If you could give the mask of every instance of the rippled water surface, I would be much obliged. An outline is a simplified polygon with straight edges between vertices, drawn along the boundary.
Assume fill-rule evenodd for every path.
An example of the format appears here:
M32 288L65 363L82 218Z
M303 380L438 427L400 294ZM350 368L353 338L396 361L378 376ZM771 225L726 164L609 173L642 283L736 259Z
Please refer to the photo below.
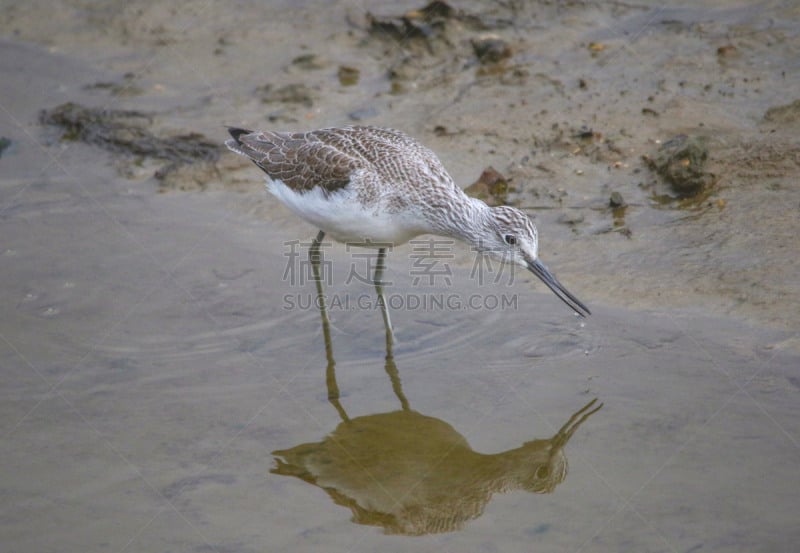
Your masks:
M79 547L86 551L131 548L144 551L212 545L220 550L426 550L435 546L527 551L533 542L547 547L615 549L618 545L745 550L785 547L796 503L796 473L797 359L782 348L780 335L686 312L629 312L600 305L586 322L575 319L555 298L522 279L502 292L518 295L516 310L394 311L397 342L389 363L379 310L331 310L331 350L327 354L318 310L284 310L284 294L313 294L313 284L295 285L282 279L286 261L281 243L308 232L301 226L279 229L246 216L224 195L169 196L110 194L126 185L106 174L47 178L15 199L15 220L4 222L3 417L6 508L0 527L7 543L21 551ZM411 293L407 251L398 249L389 258L390 295ZM454 265L452 293L465 297L473 292L469 265ZM371 294L370 286L332 284L329 296ZM336 246L329 260L347 267L347 252Z

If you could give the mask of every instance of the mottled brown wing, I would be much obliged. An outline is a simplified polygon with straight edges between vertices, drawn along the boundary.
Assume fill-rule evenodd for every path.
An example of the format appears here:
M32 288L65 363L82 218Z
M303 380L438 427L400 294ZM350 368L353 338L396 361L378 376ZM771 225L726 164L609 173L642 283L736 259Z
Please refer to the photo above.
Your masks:
M351 157L363 163L378 175L383 182L391 183L395 186L424 186L430 176L436 177L436 180L446 182L450 179L438 158L433 152L401 131L387 128L357 126L332 129L323 129L309 132L305 135L329 144L342 151L347 151Z
M309 135L302 133L259 132L245 134L233 134L237 150L251 159L274 180L280 180L287 186L298 192L306 192L318 186L326 192L332 192L347 186L353 172L363 166L359 161L345 154L335 147L320 140L309 140Z

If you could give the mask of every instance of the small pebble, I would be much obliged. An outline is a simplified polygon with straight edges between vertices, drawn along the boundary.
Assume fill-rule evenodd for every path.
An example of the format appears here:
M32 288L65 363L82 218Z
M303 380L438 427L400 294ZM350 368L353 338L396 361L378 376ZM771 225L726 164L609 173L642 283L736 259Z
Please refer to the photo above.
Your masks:
M343 65L338 67L338 77L339 81L342 86L352 86L358 83L360 72L358 68Z
M497 37L491 36L472 40L472 44L474 52L481 63L496 63L512 56L512 51L509 45L503 40Z

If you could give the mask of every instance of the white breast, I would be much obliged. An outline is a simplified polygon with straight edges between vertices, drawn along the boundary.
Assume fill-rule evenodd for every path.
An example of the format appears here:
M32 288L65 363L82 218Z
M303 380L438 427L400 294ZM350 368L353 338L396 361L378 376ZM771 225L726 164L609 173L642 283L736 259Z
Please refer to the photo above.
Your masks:
M283 204L301 218L322 230L339 242L358 243L371 242L398 245L426 232L419 215L414 211L396 212L389 214L382 210L380 203L365 209L353 191L345 188L326 195L319 187L303 193L295 192L281 181L267 178L267 189Z

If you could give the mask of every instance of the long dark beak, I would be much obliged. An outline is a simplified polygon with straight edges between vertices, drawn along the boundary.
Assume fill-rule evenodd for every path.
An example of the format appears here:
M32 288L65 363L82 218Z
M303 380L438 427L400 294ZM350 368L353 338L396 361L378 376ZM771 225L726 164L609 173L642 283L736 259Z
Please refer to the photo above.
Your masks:
M579 315L585 317L591 314L590 310L579 300L567 290L539 260L527 260L527 268L546 284L559 298Z

